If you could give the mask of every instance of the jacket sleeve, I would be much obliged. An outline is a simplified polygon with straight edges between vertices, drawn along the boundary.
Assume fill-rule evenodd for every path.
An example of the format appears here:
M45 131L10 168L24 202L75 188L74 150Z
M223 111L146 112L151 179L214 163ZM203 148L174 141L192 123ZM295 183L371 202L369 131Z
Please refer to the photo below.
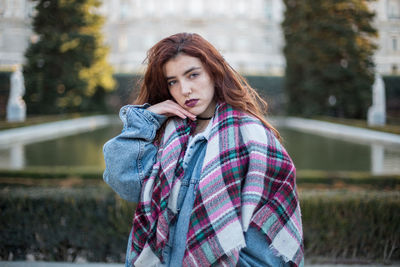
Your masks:
M140 196L142 181L151 170L156 158L157 148L153 143L153 141L157 131L166 120L166 116L156 114L145 109L150 105L146 104L141 106L128 105L121 108L119 116L123 123L123 128L122 133L108 141L103 147L103 151L106 167L103 176L104 181L119 195L125 200L133 202L138 202Z

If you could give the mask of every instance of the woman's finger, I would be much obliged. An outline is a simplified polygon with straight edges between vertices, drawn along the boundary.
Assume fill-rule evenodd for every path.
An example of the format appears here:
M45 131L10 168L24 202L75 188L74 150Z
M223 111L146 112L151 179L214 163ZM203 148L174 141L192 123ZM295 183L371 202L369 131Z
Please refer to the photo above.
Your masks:
M196 118L196 116L185 109L178 104L172 101L168 104L171 104L171 108L175 111L181 114L186 117L188 117L193 120L197 119Z
M188 117L193 120L196 120L196 116L183 108L178 104L175 102L171 100L167 100L156 104L149 107L148 110L158 114L169 116L178 116L184 120L187 116Z

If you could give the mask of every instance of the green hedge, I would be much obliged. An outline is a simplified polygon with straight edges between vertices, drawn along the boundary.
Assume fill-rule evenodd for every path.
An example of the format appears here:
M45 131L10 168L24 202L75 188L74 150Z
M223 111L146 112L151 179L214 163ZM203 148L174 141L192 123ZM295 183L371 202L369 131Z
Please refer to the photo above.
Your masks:
M98 179L102 177L103 169L99 168L89 168L81 167L83 168L75 167L54 167L45 166L41 167L32 167L20 170L6 169L0 169L0 184L3 177L4 178L24 178L37 179L43 178L54 179L74 177L74 178L93 179Z
M124 258L128 233L130 228L132 216L135 206L120 199L109 189L104 187L72 188L46 188L42 187L28 188L16 188L10 189L5 187L1 189L0 206L1 217L0 222L0 234L2 241L0 245L0 256L2 260L8 260L12 252L13 260L24 260L27 254L33 254L37 260L52 261L73 261L78 257L95 262L121 262Z
M330 186L339 184L354 185L364 187L372 186L376 189L379 188L386 188L393 189L400 188L400 175L372 175L367 172L343 172L325 171L299 170L297 173L297 184L301 186L326 185ZM61 179L72 178L86 180L99 180L101 183L102 177L103 169L95 168L84 168L52 167L33 167L21 170L0 169L0 184L4 184L5 179L7 179L7 184L12 184L12 178L19 178L32 180L39 179Z
M0 260L8 260L12 252L13 260L24 260L27 254L35 255L36 260L73 261L78 257L95 262L120 262L124 260L127 239L130 228L135 204L129 204L118 197L106 186L78 188L30 187L24 188L2 186L0 190L0 233L2 240L0 247ZM400 260L399 242L400 238L400 192L392 191L351 191L329 190L320 191L300 190L300 194L305 241L306 258L321 257L333 259L360 259L384 262Z
M400 175L391 174L373 175L367 172L357 172L335 171L326 171L304 170L297 171L297 176L296 181L299 187L311 187L315 185L319 185L336 186L340 185L347 186L351 185L364 188L381 189L386 189L395 190L400 188Z
M376 260L387 262L391 260L399 261L400 257L399 241L400 239L400 191L372 191L368 192L334 191L309 191L300 193L301 197L301 201L304 230L306 255L315 256L321 256L338 260L343 259L353 259Z

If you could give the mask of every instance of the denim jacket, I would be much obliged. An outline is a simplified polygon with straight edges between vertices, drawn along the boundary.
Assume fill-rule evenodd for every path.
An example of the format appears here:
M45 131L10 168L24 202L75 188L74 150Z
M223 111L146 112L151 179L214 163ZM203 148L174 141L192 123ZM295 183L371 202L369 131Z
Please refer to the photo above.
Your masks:
M127 105L120 109L120 117L124 125L121 134L108 141L104 146L103 150L106 166L103 177L105 182L111 186L123 199L133 202L139 202L142 180L149 174L156 159L157 148L153 143L156 132L168 117L150 112L146 109L149 105L140 106ZM208 136L212 124L211 122L204 132L190 138L188 147L186 151L183 164L185 172L178 198L178 219L170 227L170 238L163 252L164 260L163 266L181 266L184 255L190 216L193 206L207 144ZM240 251L238 266L250 267L273 266L289 266L279 257L273 254L264 235L255 228L251 227L244 233L247 246ZM131 235L130 236L127 251L130 251ZM126 261L126 266L132 266L130 262Z

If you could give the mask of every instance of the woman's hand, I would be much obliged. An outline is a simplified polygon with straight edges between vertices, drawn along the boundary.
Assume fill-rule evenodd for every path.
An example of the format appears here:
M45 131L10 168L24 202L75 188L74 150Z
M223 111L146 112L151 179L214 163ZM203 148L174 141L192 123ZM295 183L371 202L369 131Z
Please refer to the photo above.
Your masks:
M161 102L151 106L146 109L150 111L157 114L168 116L168 117L177 116L183 119L189 118L192 120L196 120L196 116L186 110L178 104L175 102L171 100L168 100Z

